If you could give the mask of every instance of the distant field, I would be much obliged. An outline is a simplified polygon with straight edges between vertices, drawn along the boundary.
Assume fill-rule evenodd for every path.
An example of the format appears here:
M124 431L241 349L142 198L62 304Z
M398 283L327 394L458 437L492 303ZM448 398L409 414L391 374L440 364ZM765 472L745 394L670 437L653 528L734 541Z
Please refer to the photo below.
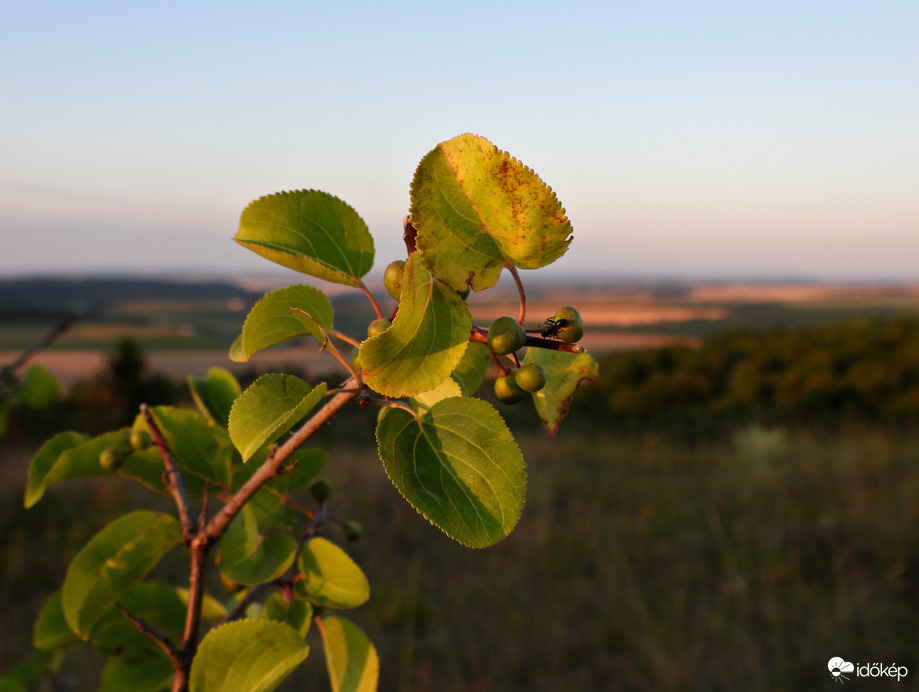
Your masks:
M260 295L230 284L199 284L90 282L86 288L72 282L52 283L37 289L0 293L0 364L7 363L55 324L64 313L51 307L71 306L78 316L73 328L34 361L44 363L67 384L99 369L120 338L137 340L149 356L152 369L173 377L202 372L214 364L243 371L251 366L231 363L225 353L240 329L249 308ZM525 326L536 329L563 304L576 304L588 328L582 344L591 352L672 345L696 346L703 337L734 329L762 329L779 326L799 327L857 316L868 317L919 313L919 285L872 285L705 283L610 283L592 282L529 285ZM472 295L468 301L476 324L485 326L501 314L518 315L516 288L504 281L495 290ZM310 371L336 369L335 361L307 345L301 349L271 349L253 362L255 367L279 367L292 363ZM366 300L355 293L335 294L336 327L359 338L373 315ZM394 303L382 297L384 312L392 309ZM28 303L30 295L38 296L39 302Z

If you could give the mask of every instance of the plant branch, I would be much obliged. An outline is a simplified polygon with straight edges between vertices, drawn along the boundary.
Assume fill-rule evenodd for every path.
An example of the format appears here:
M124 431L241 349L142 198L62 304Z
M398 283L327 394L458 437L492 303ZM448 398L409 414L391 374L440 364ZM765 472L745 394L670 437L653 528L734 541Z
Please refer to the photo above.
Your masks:
M25 349L18 355L14 361L0 368L0 390L2 390L15 371L22 367L29 359L39 351L46 348L65 332L69 329L73 322L72 318L69 317L62 320L39 340Z
M184 481L175 461L173 454L154 417L151 410L147 404L141 404L140 411L160 452L161 457L166 468L167 486L176 503L183 531L183 536L187 545L193 539L196 528L196 523L192 517L189 501L186 493Z
M517 321L521 326L524 323L526 311L526 298L525 291L518 273L516 266L512 263L507 263L506 267L510 273L514 280L520 297L520 314Z
M376 314L377 318L382 318L382 314L380 306L376 299L363 281L359 280L357 287L367 296L371 303Z
M115 603L116 607L134 624L138 631L147 636L153 641L168 655L175 665L175 663L179 657L179 653L167 638L157 632L153 627L149 625L142 619L133 614L118 603Z
M229 524L243 506L265 482L276 476L278 471L295 451L313 434L327 422L357 394L353 391L341 391L330 400L296 432L288 440L284 445L278 448L273 456L269 458L229 500L219 512L212 517L202 532L210 543L216 542L224 532ZM343 385L344 390L357 387L359 383L352 378Z

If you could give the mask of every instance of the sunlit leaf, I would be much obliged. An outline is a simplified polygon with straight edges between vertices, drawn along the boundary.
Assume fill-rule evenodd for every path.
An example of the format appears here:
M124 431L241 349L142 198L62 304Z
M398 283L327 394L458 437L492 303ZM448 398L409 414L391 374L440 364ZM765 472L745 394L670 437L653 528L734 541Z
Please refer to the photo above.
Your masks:
M433 275L460 291L469 286L478 291L492 286L497 282L502 268L509 263L528 270L544 266L563 256L571 240L571 226L553 191L531 170L484 138L470 134L464 134L440 144L423 158L416 171L411 187L411 221L417 232L417 245Z
M417 254L411 255L406 265L399 309L391 327L382 333L368 339L361 344L359 357L365 381L375 391L391 397L413 396L436 387L447 378L460 361L469 341L471 326L471 316L466 305L456 292L434 279L422 265Z
M108 525L87 543L74 558L69 567L62 589L62 608L68 624L74 633L84 639L88 637L92 627L124 593L141 580L159 562L163 555L182 540L182 529L178 522L169 515L143 510L139 510L123 516Z
M365 634L358 626L346 619L338 617L328 617L321 620L320 632L322 637L327 670L330 678L332 692L376 692L379 673L379 662L376 650Z
M451 374L452 378L460 385L463 396L473 396L483 381L492 359L491 352L485 344L476 342L470 342L459 363Z
M315 537L307 542L298 560L298 566L304 577L295 583L295 590L298 596L306 598L316 605L323 605L335 608L357 608L369 599L370 588L366 577L363 572L343 550L323 537Z
M192 663L189 684L190 692L269 692L277 688L286 677L307 657L309 648L299 633L287 624L266 619L247 619L229 623L215 628L205 636Z
M501 416L491 405L481 399L451 398L439 402L420 418L400 408L390 408L381 415L377 430L379 453L390 479L415 509L456 541L472 547L487 547L506 537L517 523L524 503L526 476L522 454Z
M350 206L336 197L316 190L277 193L253 201L243 212L238 231L234 239L243 246L272 261L300 272L332 282L350 285L360 285L360 279L372 268L374 253L373 240L363 220Z
M306 382L292 375L278 374L270 374L259 377L236 401L229 415L229 431L231 439L245 462L262 447L276 440L300 420L325 396L326 390L325 382L313 387Z
M599 376L599 368L597 362L587 353L576 354L541 348L530 347L522 363L536 363L542 366L547 375L547 385L532 395L537 412L549 435L556 435L576 392L582 384L596 380Z
M266 294L251 310L244 324L239 345L231 351L231 359L241 361L248 361L252 354L260 350L297 336L311 335L323 343L324 337L317 324L327 333L332 327L333 317L333 309L329 300L323 292L310 286L297 285L280 289Z

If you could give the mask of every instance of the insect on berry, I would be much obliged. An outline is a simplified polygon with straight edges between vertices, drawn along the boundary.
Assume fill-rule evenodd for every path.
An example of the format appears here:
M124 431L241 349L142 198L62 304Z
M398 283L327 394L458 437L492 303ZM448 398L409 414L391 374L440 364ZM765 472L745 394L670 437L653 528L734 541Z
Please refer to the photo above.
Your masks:
M556 320L552 318L548 318L545 322L545 326L542 328L540 333L543 338L549 338L556 337L559 331L568 325L568 320L563 318Z

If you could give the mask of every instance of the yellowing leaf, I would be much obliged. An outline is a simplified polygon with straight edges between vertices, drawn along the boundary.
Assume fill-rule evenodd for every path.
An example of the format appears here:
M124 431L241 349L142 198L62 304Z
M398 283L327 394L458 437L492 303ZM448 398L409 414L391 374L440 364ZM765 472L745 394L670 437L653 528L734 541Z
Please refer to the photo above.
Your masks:
M531 170L484 138L470 134L464 134L440 144L423 158L416 171L411 187L411 221L417 232L417 245L424 257L426 265L436 277L458 290L464 290L468 285L477 291L493 286L497 281L503 266L512 264L525 269L539 268L553 262L564 254L571 240L571 225L553 191Z

